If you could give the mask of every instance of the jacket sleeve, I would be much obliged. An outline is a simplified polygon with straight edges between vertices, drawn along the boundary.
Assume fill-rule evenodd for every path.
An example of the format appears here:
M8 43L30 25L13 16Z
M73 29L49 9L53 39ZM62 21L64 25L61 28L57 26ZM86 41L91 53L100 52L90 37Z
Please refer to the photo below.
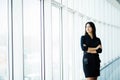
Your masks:
M96 50L97 52L98 53L102 53L102 49L100 48ZM101 42L99 38L98 41L101 46Z
M81 48L83 51L87 51L88 49L88 47L85 43L85 36L81 36Z
M102 49L100 48L96 50L98 54L99 53L102 53Z

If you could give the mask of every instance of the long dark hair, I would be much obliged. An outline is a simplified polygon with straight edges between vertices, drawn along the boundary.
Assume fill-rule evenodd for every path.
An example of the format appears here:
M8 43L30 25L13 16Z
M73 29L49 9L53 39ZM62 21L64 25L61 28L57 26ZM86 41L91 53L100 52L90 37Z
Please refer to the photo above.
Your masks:
M85 25L85 35L89 35L88 34L86 31L86 25L89 24L92 28L92 32L93 38L96 38L96 31L95 24L92 22L87 22Z

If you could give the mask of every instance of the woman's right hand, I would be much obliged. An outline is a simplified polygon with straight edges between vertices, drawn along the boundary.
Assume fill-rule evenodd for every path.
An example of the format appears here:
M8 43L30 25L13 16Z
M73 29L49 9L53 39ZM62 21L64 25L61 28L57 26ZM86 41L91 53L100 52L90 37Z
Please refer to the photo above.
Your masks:
M99 44L96 48L96 50L103 47L101 45L100 46Z

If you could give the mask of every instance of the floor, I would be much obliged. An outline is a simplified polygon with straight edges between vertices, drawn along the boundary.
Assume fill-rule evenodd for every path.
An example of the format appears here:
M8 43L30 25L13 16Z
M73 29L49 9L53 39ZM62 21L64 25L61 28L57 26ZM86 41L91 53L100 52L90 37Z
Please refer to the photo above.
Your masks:
M97 79L100 80L120 80L120 59L118 59L112 63L102 70L101 69L101 74L99 78Z

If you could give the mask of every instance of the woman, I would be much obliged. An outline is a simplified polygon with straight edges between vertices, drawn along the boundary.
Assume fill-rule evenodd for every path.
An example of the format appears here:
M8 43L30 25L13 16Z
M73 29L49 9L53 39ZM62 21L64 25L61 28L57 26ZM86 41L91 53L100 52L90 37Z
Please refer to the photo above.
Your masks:
M96 36L96 30L95 26L93 22L87 22L85 25L85 36L84 34L81 38L81 47L84 52L83 61L83 68L86 79L87 80L97 80L97 77L100 76L100 61L99 54L97 54L102 52L102 47L100 39Z

